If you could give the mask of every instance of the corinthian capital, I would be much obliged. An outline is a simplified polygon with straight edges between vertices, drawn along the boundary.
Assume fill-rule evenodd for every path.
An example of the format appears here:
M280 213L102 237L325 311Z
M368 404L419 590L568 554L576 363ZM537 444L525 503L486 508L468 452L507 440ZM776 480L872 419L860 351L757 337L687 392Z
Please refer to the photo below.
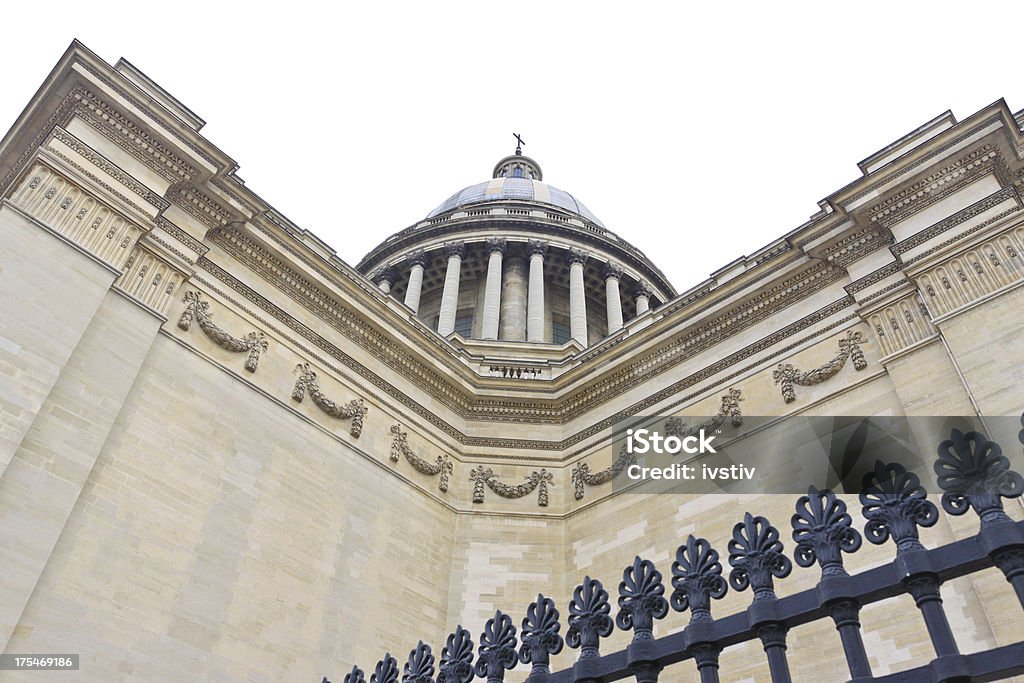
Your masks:
M486 245L487 253L490 254L496 252L505 253L506 249L506 238L492 238L494 237L486 239Z
M584 266L589 256L585 251L579 249L572 248L567 251L566 260L567 265L578 263Z
M466 255L465 241L454 241L452 242L446 242L444 246L446 257L450 258L453 256L457 256L462 259L464 259Z
M429 264L429 259L423 249L418 249L410 252L406 255L406 260L410 267L418 265L425 268Z

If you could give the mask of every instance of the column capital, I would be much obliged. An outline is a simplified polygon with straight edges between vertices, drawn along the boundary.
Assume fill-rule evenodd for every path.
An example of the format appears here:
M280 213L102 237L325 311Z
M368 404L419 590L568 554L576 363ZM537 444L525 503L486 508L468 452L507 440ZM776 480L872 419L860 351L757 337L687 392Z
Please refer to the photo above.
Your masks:
M466 247L464 241L454 241L450 242L445 242L444 247L446 257L450 258L457 255L460 259L464 259L466 255Z
M384 266L373 273L370 277L371 280L378 283L382 281L387 281L390 285L394 285L398 280L398 275L395 269L390 266Z
M419 265L420 266L426 268L430 260L424 249L418 249L408 253L405 258L407 263L411 266Z
M633 289L633 297L639 297L643 296L649 298L653 295L653 291L650 285L645 281L639 281Z
M541 256L545 256L548 250L548 245L546 242L539 240L528 240L526 250L528 255L540 254Z
M490 254L496 252L505 253L506 249L507 243L505 238L493 238L487 238L486 245L487 253Z
M566 260L567 266L576 263L578 263L584 266L589 256L585 251L579 249L571 248L567 251Z
M602 268L602 274L605 280L612 278L621 279L624 271L621 267L616 264L609 262Z

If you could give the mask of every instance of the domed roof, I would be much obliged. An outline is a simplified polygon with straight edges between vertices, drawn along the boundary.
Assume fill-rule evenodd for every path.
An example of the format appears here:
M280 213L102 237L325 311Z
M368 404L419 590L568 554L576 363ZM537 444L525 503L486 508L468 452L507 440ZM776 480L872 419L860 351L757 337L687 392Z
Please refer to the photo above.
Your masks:
M535 202L552 205L570 211L599 226L605 227L601 221L581 202L569 193L540 181L519 177L496 177L489 181L482 182L465 188L454 194L427 215L428 219L457 208L479 202L497 200L514 200Z

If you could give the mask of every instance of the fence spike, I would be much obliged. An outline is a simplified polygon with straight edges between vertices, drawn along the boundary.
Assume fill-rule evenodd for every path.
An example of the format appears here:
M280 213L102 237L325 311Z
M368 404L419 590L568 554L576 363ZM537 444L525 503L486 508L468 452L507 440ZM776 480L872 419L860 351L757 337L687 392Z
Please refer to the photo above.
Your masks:
M542 594L538 594L537 600L528 606L527 615L523 620L520 635L521 646L518 659L523 663L532 663L532 673L549 673L549 656L558 654L562 651L564 640L560 634L559 613L553 601Z
M668 612L668 601L663 597L665 588L662 582L662 575L651 561L636 556L632 564L623 571L623 579L618 588L619 595L618 602L620 609L616 617L616 623L621 630L634 629L634 640L653 640L653 620L665 617Z
M882 544L892 537L897 546L897 553L922 549L917 527L932 527L938 520L938 508L926 498L926 493L917 476L898 463L885 464L876 459L873 470L865 474L862 480L862 490L859 497L867 523L865 527L865 535L872 544Z
M599 638L609 636L613 629L613 622L610 616L610 606L608 600L608 594L599 580L586 576L583 582L575 588L573 598L569 605L568 629L565 642L572 648L581 648L580 659L599 656Z
M943 507L950 515L962 515L970 507L980 516L982 526L997 522L1010 521L1003 510L1001 499L1019 497L1024 493L1024 478L1010 468L1009 460L1003 455L1000 445L979 432L972 431L965 434L954 428L949 439L940 443L934 469L938 477L938 485L944 492L941 501Z
M730 585L736 590L741 592L752 586L755 600L775 599L773 576L780 579L789 576L792 570L792 562L783 554L784 546L780 539L780 532L763 516L754 516L746 511L743 521L734 526L732 540L728 543L729 555L728 563L733 567L729 576Z
M374 674L371 675L370 683L398 683L399 673L398 665L396 660L390 653L386 653L384 658L377 663Z
M671 596L671 604L674 610L682 612L689 608L691 615L690 622L711 621L710 603L711 599L721 599L727 592L728 586L722 575L722 568L718 552L713 549L707 540L689 535L686 543L678 548L675 562L672 567L672 585L675 589Z
M435 657L432 653L430 646L419 641L417 646L410 653L403 672L402 683L433 683Z
M446 644L442 650L440 662L438 669L437 683L470 683L474 676L472 663L473 657L473 642L468 631L459 624L455 631L448 636Z
M486 622L484 630L481 634L475 671L477 677L485 678L490 683L500 683L504 678L504 671L512 669L518 661L516 650L517 641L516 636L516 629L510 616L497 609L494 617Z
M365 676L363 671L357 666L353 666L352 670L344 676L344 683L365 683Z
M861 547L862 538L858 531L851 526L852 520L848 513L846 504L829 489L819 490L811 485L807 495L800 497L796 504L796 512L792 517L793 539L797 544L794 558L801 567L808 567L817 560L824 576L848 575L843 566L842 552L853 553Z

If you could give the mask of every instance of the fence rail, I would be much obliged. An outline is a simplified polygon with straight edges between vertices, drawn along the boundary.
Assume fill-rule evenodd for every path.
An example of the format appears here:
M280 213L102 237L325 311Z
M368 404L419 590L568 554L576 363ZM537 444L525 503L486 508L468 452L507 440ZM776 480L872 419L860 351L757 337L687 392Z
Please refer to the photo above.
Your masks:
M499 610L486 623L475 654L470 633L460 625L448 637L437 665L436 683L470 683L475 676L497 683L519 663L532 665L527 683L598 683L634 678L640 683L655 683L665 667L692 659L703 683L719 682L719 654L726 648L755 640L762 643L772 683L792 682L787 657L786 636L791 628L828 618L835 624L852 683L962 683L998 680L1024 673L1024 642L961 655L942 604L941 584L995 566L1003 572L1024 611L1024 522L1014 522L1004 512L1001 499L1019 497L1024 491L1024 479L1011 468L999 445L978 432L953 431L939 446L934 468L942 492L941 506L950 516L973 510L981 521L977 535L928 550L919 541L918 528L934 526L940 514L936 505L928 500L918 477L900 465L879 462L864 477L859 498L865 518L864 536L855 528L845 502L831 491L812 488L797 500L791 523L795 552L787 557L778 529L763 517L748 513L735 526L728 547L729 575L725 577L720 556L707 540L690 535L677 551L668 587L654 563L638 557L625 569L618 590L618 611L614 619L608 593L600 581L587 576L576 588L568 607L565 636L555 602L541 594L529 607L518 634L511 617ZM929 664L889 675L873 676L861 635L859 615L864 606L905 594L913 596L936 656ZM390 652L377 664L370 683L434 683L435 658L429 645L419 642L401 671ZM895 543L897 553L890 563L850 576L843 565L843 554L859 550L865 537L873 544ZM793 560L803 568L819 565L820 579L815 587L778 599L773 582L791 575ZM717 620L711 614L712 602L725 596L730 587L737 592L752 590L752 602L746 610ZM689 624L680 632L655 639L654 622L665 617L670 609L691 614ZM599 642L616 628L634 633L630 646L602 655ZM560 653L564 644L581 652L571 668L550 673L550 656ZM363 671L354 666L344 683L366 683Z

